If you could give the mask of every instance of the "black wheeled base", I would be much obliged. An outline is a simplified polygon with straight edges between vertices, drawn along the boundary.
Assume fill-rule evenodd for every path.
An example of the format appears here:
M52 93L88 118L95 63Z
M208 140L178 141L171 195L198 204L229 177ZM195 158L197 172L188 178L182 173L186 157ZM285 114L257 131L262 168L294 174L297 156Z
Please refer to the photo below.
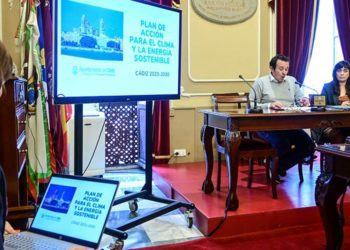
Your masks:
M186 208L190 210L195 208L195 204L191 203L182 202L170 199L158 197L153 195L154 194L149 193L145 190L142 191L137 193L126 192L128 193L125 196L121 197L114 201L114 206L125 202L129 202L129 208L133 207L135 208L136 204L136 209L129 209L133 212L136 212L137 209L136 200L139 198L166 204L165 206L154 210L147 213L141 216L131 219L124 224L118 226L116 230L124 231L137 226L143 223L182 207ZM130 204L134 204L132 205L130 207Z
M129 202L129 207L132 213L137 211L137 199L140 198L152 201L167 204L164 206L159 208L145 214L141 216L128 220L125 224L121 225L114 229L106 227L104 233L116 238L115 243L110 244L109 249L122 250L124 246L124 240L128 238L128 235L125 231L143 223L182 207L187 208L186 215L187 217L188 227L191 228L193 224L193 220L192 211L196 206L192 203L181 202L174 200L165 198L157 197L145 190L143 190L137 193L131 192L126 191L126 195L115 200L113 205L117 205L125 202Z
M192 210L196 206L192 203L181 202L172 199L157 197L152 194L152 102L147 101L145 105L145 143L144 147L145 151L145 184L140 192L132 192L126 191L125 196L119 197L114 201L114 206L125 202L129 202L129 207L131 212L136 212L138 208L137 199L144 199L165 204L164 206L132 219L128 220L125 224L121 225L114 229L108 228L105 229L105 233L111 236L118 238L119 246L114 249L122 249L122 240L124 240L129 236L124 231L160 216L182 207L187 209L185 214L188 223L188 227L191 228L193 224Z

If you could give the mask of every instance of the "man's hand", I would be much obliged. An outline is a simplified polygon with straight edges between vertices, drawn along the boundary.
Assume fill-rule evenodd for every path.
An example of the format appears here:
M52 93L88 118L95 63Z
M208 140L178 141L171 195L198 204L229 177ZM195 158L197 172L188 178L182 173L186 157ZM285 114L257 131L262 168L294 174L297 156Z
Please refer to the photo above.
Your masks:
M283 108L283 104L280 102L277 101L272 103L271 102L270 107L272 109L282 109Z
M302 98L298 101L300 106L305 107L306 106L310 106L310 103L309 98L305 97Z

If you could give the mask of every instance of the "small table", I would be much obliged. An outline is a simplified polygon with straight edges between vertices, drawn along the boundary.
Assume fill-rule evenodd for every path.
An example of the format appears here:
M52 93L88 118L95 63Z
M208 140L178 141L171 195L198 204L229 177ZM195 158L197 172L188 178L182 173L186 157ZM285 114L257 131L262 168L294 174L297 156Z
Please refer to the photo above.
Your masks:
M315 200L321 216L326 236L327 249L340 249L343 241L343 226L344 220L342 210L342 199L340 206L340 211L338 211L337 204L338 199L346 192L347 186L350 179L350 144L325 144L315 148L325 156L325 171L317 178L315 190Z

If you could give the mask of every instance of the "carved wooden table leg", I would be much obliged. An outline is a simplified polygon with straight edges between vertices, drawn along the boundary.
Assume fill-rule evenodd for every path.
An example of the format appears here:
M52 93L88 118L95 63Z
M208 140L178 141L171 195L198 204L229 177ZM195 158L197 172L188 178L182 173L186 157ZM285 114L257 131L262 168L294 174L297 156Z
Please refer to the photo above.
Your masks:
M213 192L214 188L213 183L211 179L213 170L213 155L212 140L214 132L214 129L205 125L202 127L201 134L201 139L204 151L205 162L206 166L206 176L204 181L202 185L202 191L207 194Z
M330 173L321 173L316 182L315 196L315 200L320 212L326 237L327 245L326 250L335 249L340 249L342 244L342 239L343 231L337 206L337 201L342 194L346 191L347 184L346 180L341 178L337 177Z
M236 191L237 187L238 172L239 158L239 148L241 141L240 131L232 131L226 130L225 137L225 151L226 163L228 168L229 186L229 192L226 201L226 206L227 210L232 211L237 210L239 206L239 202Z

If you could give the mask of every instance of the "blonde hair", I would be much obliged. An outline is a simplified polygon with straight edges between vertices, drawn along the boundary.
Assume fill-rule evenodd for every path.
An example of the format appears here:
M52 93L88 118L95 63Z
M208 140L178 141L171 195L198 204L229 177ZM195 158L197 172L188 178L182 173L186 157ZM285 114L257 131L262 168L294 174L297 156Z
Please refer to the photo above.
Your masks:
M13 66L13 61L11 56L7 50L6 49L5 45L0 41L0 82L1 86L0 87L12 76Z

